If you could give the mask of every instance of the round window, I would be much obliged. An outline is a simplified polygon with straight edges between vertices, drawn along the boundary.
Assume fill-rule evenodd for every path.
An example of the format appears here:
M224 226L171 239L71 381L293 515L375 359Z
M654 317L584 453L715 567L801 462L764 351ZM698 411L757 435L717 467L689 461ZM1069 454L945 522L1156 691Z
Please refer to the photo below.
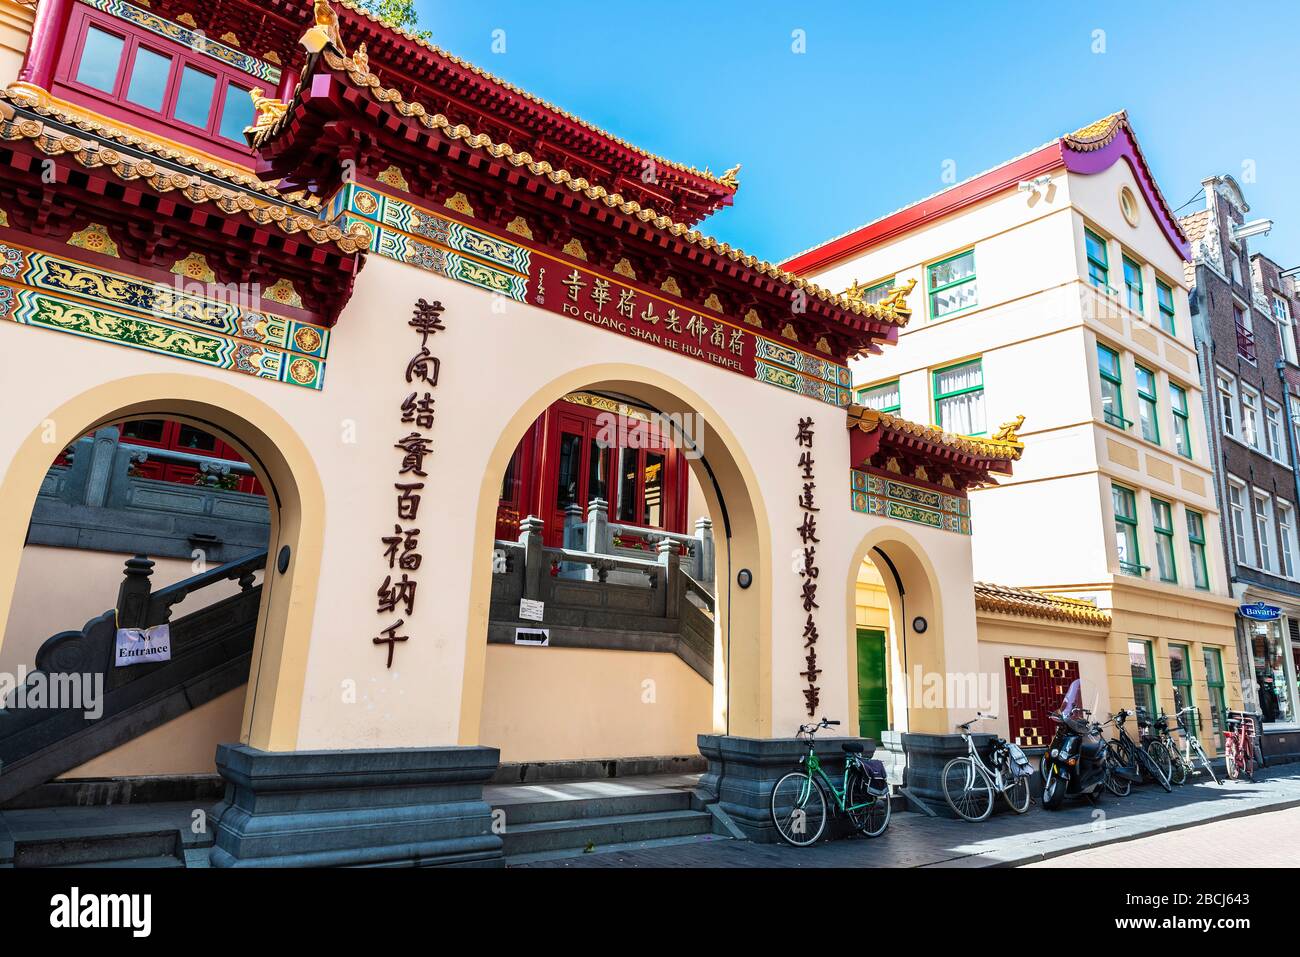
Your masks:
M1132 190L1129 187L1125 186L1120 189L1120 205L1123 216L1130 226L1137 226L1139 217L1137 200Z

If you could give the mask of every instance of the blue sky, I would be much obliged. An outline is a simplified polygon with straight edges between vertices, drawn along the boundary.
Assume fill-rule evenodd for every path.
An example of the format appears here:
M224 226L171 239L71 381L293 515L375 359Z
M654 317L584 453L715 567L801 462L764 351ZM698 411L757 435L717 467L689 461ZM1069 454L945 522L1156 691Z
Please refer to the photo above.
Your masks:
M585 119L667 158L716 170L744 163L736 205L707 220L703 229L765 259L779 260L945 187L941 172L950 160L960 180L1119 109L1127 109L1166 198L1177 208L1198 193L1201 179L1219 172L1237 176L1255 215L1276 220L1272 235L1250 243L1286 266L1300 265L1300 7L1294 0L1246 0L1240 4L1138 0L1076 4L861 2L797 4L760 0L744 3L570 1L557 8L509 0L487 4L417 0L422 27L432 31L435 43ZM495 30L504 30L505 53L492 52ZM795 30L803 31L806 53L793 53ZM1204 206L1198 199L1182 215Z

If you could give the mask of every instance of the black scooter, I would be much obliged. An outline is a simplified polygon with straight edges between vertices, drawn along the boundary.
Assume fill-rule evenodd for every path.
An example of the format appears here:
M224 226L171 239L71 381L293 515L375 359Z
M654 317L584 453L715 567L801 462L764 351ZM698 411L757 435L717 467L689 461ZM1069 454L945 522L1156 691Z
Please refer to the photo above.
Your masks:
M1042 806L1049 810L1059 809L1067 796L1086 795L1094 804L1098 801L1108 773L1105 742L1101 738L1100 727L1057 712L1050 712L1049 716L1057 725L1052 741L1041 759L1040 770L1043 780Z

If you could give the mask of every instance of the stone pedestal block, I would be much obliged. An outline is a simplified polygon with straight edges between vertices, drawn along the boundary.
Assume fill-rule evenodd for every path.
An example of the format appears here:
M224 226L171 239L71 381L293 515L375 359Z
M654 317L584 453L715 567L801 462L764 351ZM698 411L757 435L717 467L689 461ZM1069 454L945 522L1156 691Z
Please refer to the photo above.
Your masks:
M770 807L771 794L776 781L789 772L798 769L800 757L806 753L806 745L795 738L761 739L721 735L698 735L699 752L708 760L708 769L700 781L700 787L717 797L720 807L752 841L770 843L780 840L771 822ZM844 755L841 744L851 741L864 745L864 756L869 757L875 752L876 743L868 738L827 737L816 740L816 751L829 777L839 786L842 782Z
M225 798L212 813L216 834L210 863L218 867L279 866L371 866L502 865L502 839L492 831L491 809L483 799L483 788L499 766L499 750L485 747L444 747L268 753L243 745L220 745L216 765L226 784Z
M957 734L902 733L900 737L907 764L903 783L911 796L923 802L940 816L956 818L943 793L941 776L944 767L952 758L967 755L967 747L963 737ZM986 762L995 736L976 732L973 736L977 749Z

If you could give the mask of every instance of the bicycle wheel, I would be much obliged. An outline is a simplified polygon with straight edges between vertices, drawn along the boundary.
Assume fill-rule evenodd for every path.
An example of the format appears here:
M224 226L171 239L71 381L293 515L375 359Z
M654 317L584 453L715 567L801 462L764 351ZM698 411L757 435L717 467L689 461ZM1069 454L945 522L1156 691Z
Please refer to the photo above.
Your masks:
M1179 750L1167 747L1171 755L1171 771L1170 775L1171 783L1179 785L1185 784L1188 774L1188 768L1181 752Z
M1170 790L1169 783L1172 776L1172 758L1166 746L1160 740L1154 740L1147 743L1145 751L1152 764L1159 770L1165 784L1165 790Z
M770 804L772 819L779 836L792 846L805 847L814 844L820 837L826 826L827 816L826 799L821 787L807 772L793 771L780 778L773 789Z
M888 826L891 810L889 793L879 797L868 790L866 778L859 774L850 776L846 793L846 806L853 807L860 805L867 805L855 811L848 812L851 821L856 829L865 836L873 838L882 834Z
M1029 809L1031 797L1028 777L1017 777L1009 787L1002 792L1005 799L1010 808L1018 814L1025 814Z
M1235 780L1239 777L1240 772L1238 761L1238 746L1235 737L1229 736L1226 738L1224 755L1226 776L1230 779Z
M1106 759L1109 766L1105 780L1104 785L1111 793L1119 797L1127 797L1131 791L1131 783L1129 779L1119 776L1116 772L1121 769L1127 770L1127 757L1120 743L1112 739L1106 742Z
M942 773L942 785L945 796L952 810L967 821L978 822L987 818L992 810L994 791L992 782L982 768L969 757L960 757L950 760L945 766Z
M1160 787L1164 788L1166 795L1175 789L1169 785L1169 767L1163 766L1157 760L1152 751L1158 747L1165 756L1165 762L1169 761L1169 752L1165 751L1165 746L1156 741L1152 741L1145 750L1139 749L1134 752L1147 770L1147 774L1153 778Z

